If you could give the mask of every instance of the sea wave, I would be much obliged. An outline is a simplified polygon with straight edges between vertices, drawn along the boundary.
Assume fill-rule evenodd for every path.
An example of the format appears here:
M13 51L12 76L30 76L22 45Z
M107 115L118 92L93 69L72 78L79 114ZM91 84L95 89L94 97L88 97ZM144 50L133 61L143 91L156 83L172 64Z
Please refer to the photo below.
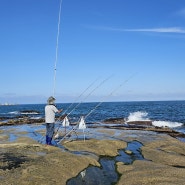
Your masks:
M15 114L16 115L21 113L18 111L13 111L8 113L9 114Z
M36 116L38 117L30 117L30 119L34 119L34 120L38 119L42 119L42 117L40 116Z
M35 114L36 115L40 113L36 112L22 112L19 114L26 115L31 115Z
M128 123L130 120L130 122L135 121L151 121L148 117L148 113L146 112L138 111L136 112L130 113L128 117L128 121L127 119ZM185 124L178 122L167 121L163 121L157 120L159 121L152 121L152 125L154 126L161 127L165 127L174 128L183 126Z
M12 112L8 112L8 114L19 115L17 114L26 115L37 115L40 113L36 111L10 111Z
M148 113L146 112L137 111L137 112L130 113L127 120L128 122L131 121L150 121L150 120L148 117L147 119Z
M183 123L176 122L166 121L154 121L153 120L152 125L160 127L167 127L174 128L183 126Z

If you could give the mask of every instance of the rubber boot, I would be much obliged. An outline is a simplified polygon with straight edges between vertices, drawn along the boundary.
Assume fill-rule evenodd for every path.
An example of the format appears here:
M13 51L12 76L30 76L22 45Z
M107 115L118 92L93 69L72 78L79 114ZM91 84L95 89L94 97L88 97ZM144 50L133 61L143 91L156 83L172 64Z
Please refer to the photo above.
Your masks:
M52 145L52 142L51 144L52 138L50 137L48 137L48 145Z
M46 143L48 146L49 142L49 138L46 134Z

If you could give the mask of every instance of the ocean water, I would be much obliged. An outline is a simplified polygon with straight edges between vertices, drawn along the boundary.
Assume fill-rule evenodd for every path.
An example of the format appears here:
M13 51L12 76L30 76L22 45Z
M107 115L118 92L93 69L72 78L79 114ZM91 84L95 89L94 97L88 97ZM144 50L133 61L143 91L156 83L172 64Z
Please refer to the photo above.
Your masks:
M63 108L63 113L69 114L69 118L71 122L77 121L82 115L87 116L85 122L100 122L106 119L111 118L125 118L130 121L134 121L151 120L154 126L167 126L176 130L180 132L185 133L185 101L144 101L142 102L120 102L86 103L76 103L72 104L68 103L63 104L61 103L56 105L59 109ZM29 116L31 118L44 118L44 110L45 104L26 104L24 105L18 105L0 106L0 118L4 117L5 118L14 118L25 115Z

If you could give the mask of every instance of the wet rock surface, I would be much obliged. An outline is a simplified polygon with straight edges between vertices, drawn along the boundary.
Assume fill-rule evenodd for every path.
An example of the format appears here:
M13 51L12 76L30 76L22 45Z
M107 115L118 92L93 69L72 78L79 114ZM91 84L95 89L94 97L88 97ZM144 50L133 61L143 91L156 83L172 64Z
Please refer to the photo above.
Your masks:
M31 110L27 110L29 111L22 111L21 113L26 115L23 115L17 116L13 118L9 117L1 117L0 120L0 126L4 126L21 125L27 124L44 123L45 121L45 119L43 118L36 118L29 116L28 115L32 113L35 114L39 114L39 112L37 111ZM59 120L57 121L62 121L66 115L62 115L64 116L57 116L55 117Z
M119 150L119 154L115 157L101 156L99 162L101 166L99 167L95 167L91 166L80 172L77 177L75 177L67 181L67 185L82 184L90 185L91 184L103 184L110 185L118 182L120 174L118 172L116 168L116 163L118 162L122 162L127 165L131 164L136 160L142 160L144 159L141 153L140 147L143 145L137 141L131 141L133 142L128 142L127 146L125 149ZM126 151L130 151L132 153L127 154Z
M111 118L104 120L102 123L106 124L104 125L93 123L92 125L92 122L90 127L97 128L95 127L99 127L116 129L131 130L139 130L154 131L160 133L164 133L168 134L173 137L178 138L185 138L185 134L173 130L168 127L157 127L152 125L152 121L148 120L144 121L132 121L126 122L126 119L124 118ZM9 119L3 118L1 118L0 121L0 126L10 126L15 125L34 124L44 124L44 118L36 118L38 119L31 118L28 116L19 116L15 119L16 118L12 119L8 118ZM66 115L62 115L64 116L57 117L58 121L62 121ZM77 123L73 123L74 126ZM31 113L33 110L30 110ZM25 112L29 112L29 111L25 111Z
M17 143L13 145L9 144L4 145L0 145L0 152L3 159L1 160L0 171L1 183L4 184L31 184L29 185L36 184L44 184L48 185L53 184L66 184L67 179L73 176L77 175L78 171L79 171L85 168L89 165L98 165L98 163L95 159L91 158L85 156L75 155L71 153L62 152L60 148L35 144Z
M107 124L113 123L118 124L119 123L123 123L121 124L125 123L126 119L124 118L108 118L110 119L106 119L102 122L105 123L109 123Z
M75 179L86 180L80 182L92 182L88 175L89 172L93 172L92 179L98 179L100 174L106 174L100 182L96 180L95 185L102 184L102 181L109 179L116 184L136 185L153 184L171 185L172 184L182 185L184 183L185 163L185 143L175 138L171 137L166 128L165 132L161 130L160 134L148 126L144 129L139 129L117 126L91 128L85 133L86 140L83 140L85 134L81 131L77 131L79 136L62 141L58 147L49 146L38 143L38 138L44 136L45 129L35 130L40 125L24 125L19 127L3 127L0 131L0 181L3 185L9 184L30 185L35 184L44 185L48 185L52 184L61 185L68 183L76 184ZM134 147L134 143L140 147ZM28 131L21 128L26 127Z

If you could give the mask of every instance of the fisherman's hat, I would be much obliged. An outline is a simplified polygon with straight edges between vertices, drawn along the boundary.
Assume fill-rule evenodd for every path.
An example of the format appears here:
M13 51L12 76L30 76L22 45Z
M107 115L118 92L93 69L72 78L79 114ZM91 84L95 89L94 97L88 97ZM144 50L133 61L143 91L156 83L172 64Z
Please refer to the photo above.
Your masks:
M47 101L49 105L50 104L54 104L55 98L52 96L50 96Z

